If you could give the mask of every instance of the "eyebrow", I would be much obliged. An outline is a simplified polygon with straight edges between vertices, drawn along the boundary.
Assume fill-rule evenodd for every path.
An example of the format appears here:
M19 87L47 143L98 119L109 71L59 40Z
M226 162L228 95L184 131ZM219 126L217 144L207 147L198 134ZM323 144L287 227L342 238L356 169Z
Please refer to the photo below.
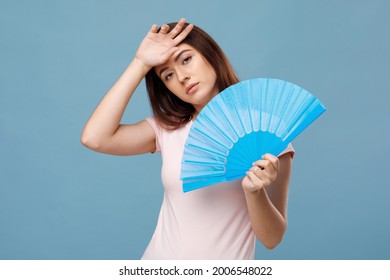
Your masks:
M184 50L183 50L175 57L174 62L177 62L182 54L188 51L191 51L191 49L186 49ZM170 67L164 67L159 71L159 75L161 78L162 73L168 69Z

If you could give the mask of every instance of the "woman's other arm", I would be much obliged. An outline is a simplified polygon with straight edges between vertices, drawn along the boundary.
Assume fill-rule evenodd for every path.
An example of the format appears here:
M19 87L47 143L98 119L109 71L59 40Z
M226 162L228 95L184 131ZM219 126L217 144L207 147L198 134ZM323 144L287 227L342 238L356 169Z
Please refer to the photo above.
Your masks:
M250 171L243 181L243 186L253 230L256 236L259 240L266 248L271 249L275 247L281 242L287 226L287 205L288 191L292 166L292 158L291 153L287 153L277 158L267 154L264 159L257 162L258 164ZM258 166L265 167L262 171Z

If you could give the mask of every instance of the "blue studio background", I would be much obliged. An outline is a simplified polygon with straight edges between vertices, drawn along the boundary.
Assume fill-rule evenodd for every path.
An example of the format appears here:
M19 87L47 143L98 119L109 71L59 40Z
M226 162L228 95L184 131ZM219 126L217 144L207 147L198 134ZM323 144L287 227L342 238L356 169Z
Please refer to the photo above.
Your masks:
M185 17L211 34L225 51L241 79L272 77L294 82L316 95L329 110L293 142L296 151L289 197L289 226L282 244L270 252L257 243L256 259L390 259L390 190L388 180L390 132L388 122L390 96L388 88L390 58L389 1L315 1L311 0L289 1L274 0L252 1L118 1L66 0L44 1L0 0L0 259L139 259L147 245L154 229L162 199L162 189L160 177L161 156L149 154L132 157L120 157L95 153L82 146L79 140L83 126L98 103L130 62L140 42L153 23L161 24ZM135 94L123 118L124 123L133 123L151 115L144 82Z

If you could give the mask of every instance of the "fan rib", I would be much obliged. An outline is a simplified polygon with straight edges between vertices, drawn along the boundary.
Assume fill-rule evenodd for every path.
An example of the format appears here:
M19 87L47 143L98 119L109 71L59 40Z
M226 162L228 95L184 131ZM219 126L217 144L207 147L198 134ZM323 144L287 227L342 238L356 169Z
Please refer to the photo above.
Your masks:
M270 97L269 103L270 101L269 106L267 106L269 113L270 111L269 116L268 123L266 129L268 132L271 126L273 116L270 112L274 112L275 101L278 91L278 89L279 83L275 83L273 90L274 91L269 91L269 87L268 86L266 96L269 97Z
M233 108L236 113L237 118L239 123L240 124L243 131L244 131L244 136L246 133L246 131L244 123L243 124L241 116L243 114L237 110L237 106L233 106ZM236 94L234 96L238 95L237 91ZM237 103L237 100L236 101ZM241 109L241 106L240 107Z
M311 117L306 118L308 119L301 120L294 125L291 130L287 135L285 141L291 142L292 140L308 126L316 120L321 114L325 112L326 108L317 100L313 103L319 103L310 111L311 113Z
M232 144L234 144L234 143L222 129L216 125L214 121L213 121L206 115L202 116L207 119L213 126L214 127L226 138L226 140Z
M293 87L291 83L284 82L285 85L284 89L288 86L290 86L289 91L284 95L286 95L286 99L284 103L283 104L281 111L280 116L284 116L287 110L288 104L290 104L290 101L292 94ZM280 132L279 130L281 124L283 119L284 118L280 117L277 125L275 129L275 133L278 137Z
M296 111L291 116L291 120L292 125L289 129L289 131L287 135L290 134L291 134L293 127L297 125L295 124L307 113L304 109L310 108L311 104L313 104L314 103L316 99L314 97L308 96L307 97L312 100L311 101L308 107L306 102L304 102L300 105L298 107ZM286 135L285 136L286 138Z
M228 119L225 113L217 102L220 99L215 99L214 105L221 115L225 117L225 119ZM236 132L234 128L229 121L226 121L227 125L228 124L230 128L236 136L236 138L240 138L240 137L237 132ZM217 98L223 96L221 95L219 96L217 96ZM210 101L213 102L213 101L214 100Z
M262 131L263 129L262 125L263 121L263 116L262 111L259 111L260 127L260 129L258 130ZM267 92L268 83L268 79L265 79L264 82L265 85L262 85L260 82L260 87L265 86L265 92ZM263 109L263 100L262 93L259 100L259 108Z
M289 110L286 110L285 115L284 113L284 118L286 121L286 125L284 129L284 131L280 131L279 135L284 139L285 136L288 132L291 127L293 121L292 116L296 110L296 108L295 107L290 105ZM293 92L293 93L289 100L291 100L289 104L297 104L300 98L300 93L303 91L299 88L297 92L295 88Z
M249 98L249 97L244 99L245 101L246 109L248 113L249 117L250 127L251 127L251 131L255 131L254 130L252 115L252 109L250 105L250 102L248 102ZM250 89L246 91L248 92L251 92L252 90L251 83L249 82L247 82L246 85L247 89L248 88Z
M201 180L213 178L224 178L225 173L226 172L222 171L218 173L214 173L212 174L206 171L203 171L203 173L199 172L197 173L202 173L197 175L188 176L182 179L183 180L185 181L194 180L192 181Z
M194 130L195 130L206 138L210 140L220 146L226 149L226 147L222 145L222 144L218 142L213 138L206 134L202 131L197 128L194 128Z
M197 146L193 144L189 144L186 146L191 147L195 148L193 149L198 149L214 155L221 156L219 157L225 158L226 156L226 154L223 154L219 153L216 151L211 150L200 146Z
M208 166L217 167L221 167L225 168L225 164L219 163L208 162L193 160L184 160L181 162L186 163L194 163L198 164L202 166Z
M220 182L225 180L225 177L223 176L218 176L220 177L208 178L204 180L195 180L183 181L183 191L186 192L198 189L203 187L212 185Z

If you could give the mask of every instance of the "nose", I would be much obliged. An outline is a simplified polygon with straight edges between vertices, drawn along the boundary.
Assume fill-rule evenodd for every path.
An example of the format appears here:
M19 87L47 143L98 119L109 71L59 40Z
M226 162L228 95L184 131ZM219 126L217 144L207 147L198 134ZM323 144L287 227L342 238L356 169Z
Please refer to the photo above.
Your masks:
M189 79L190 77L190 75L186 72L182 70L177 70L177 75L179 82L184 83L184 81Z

